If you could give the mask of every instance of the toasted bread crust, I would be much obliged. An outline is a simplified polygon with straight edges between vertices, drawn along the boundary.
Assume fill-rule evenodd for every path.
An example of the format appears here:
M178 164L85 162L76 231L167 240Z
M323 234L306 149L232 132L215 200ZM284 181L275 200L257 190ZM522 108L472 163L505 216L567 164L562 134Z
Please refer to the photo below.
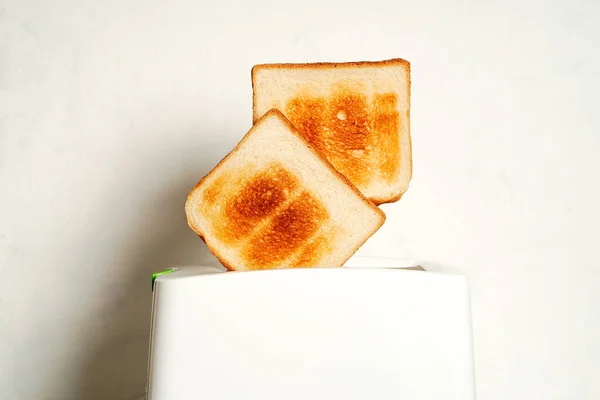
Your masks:
M365 61L343 62L326 62L304 63L282 63L260 64L255 65L252 69L251 72L253 78L257 69L265 68L263 69L274 68L272 69L287 68L291 69L294 68L337 68L360 67L374 67L386 65L402 65L410 71L410 62L400 58L394 58L380 61Z
M406 60L399 58L394 58L380 61L334 62L300 63L286 63L256 64L251 71L251 77L253 93L253 122L258 121L257 112L256 75L260 70L277 69L335 69L390 66L401 66L406 70L408 78L407 85L407 113L402 116L407 125L407 130L403 134L403 139L411 150L412 145L410 129L411 85L410 63ZM312 144L317 150L326 154L329 161L346 173L353 176L343 175L352 181L354 185L361 186L361 181L368 182L369 174L344 166L351 166L353 161L351 155L359 158L370 155L362 150L350 150L346 152L326 150L324 148L326 143L320 143L320 137L317 133ZM402 169L406 184L398 187L396 195L368 197L376 205L398 201L406 191L412 178L413 163L412 158L412 150L401 154L404 159ZM399 158L390 157L380 165L380 169L383 174L389 176L390 184L394 185L391 171L397 170L395 163L401 162ZM339 144L345 142L347 138L357 138L349 132L345 133L342 129L339 139L330 148L339 149ZM390 134L392 125L384 126L380 128L381 137L388 137L392 142L400 137L394 137ZM323 108L323 104L316 104L311 110L303 111L307 116ZM359 143L358 148L363 149L367 146L378 146L378 144L368 143ZM303 116L299 115L294 124L301 124ZM286 119L291 118L289 110L281 110L285 113ZM301 129L300 125L296 127L306 133L310 132L311 128ZM340 93L339 98L349 97L347 93ZM356 99L352 99L344 108L355 103ZM367 115L361 118L364 123L370 117Z
M361 245L383 224L386 218L384 212L364 197L360 191L343 175L336 170L318 151L311 146L279 110L273 109L268 112L262 117L258 121L275 115L285 124L289 131L301 139L308 149L335 175L357 194L361 200L379 215L380 219L378 224L372 232L368 232L363 241L357 246L349 257L356 252ZM234 148L231 152L230 152L218 163L215 168L199 181L189 193L187 199L186 204L190 201L196 190L200 190L200 188L212 174L236 152L253 133L256 125L256 123ZM227 262L217 249L211 245L211 240L206 240L205 233L201 228L195 224L188 213L187 218L188 224L196 234L201 237L209 249L217 258L222 265L229 270L237 270L236 267ZM304 216L296 220L302 224L305 218ZM260 252L256 254L259 259L261 256ZM314 204L313 208L318 207L318 204ZM307 229L314 229L314 226ZM264 212L270 212L268 209Z

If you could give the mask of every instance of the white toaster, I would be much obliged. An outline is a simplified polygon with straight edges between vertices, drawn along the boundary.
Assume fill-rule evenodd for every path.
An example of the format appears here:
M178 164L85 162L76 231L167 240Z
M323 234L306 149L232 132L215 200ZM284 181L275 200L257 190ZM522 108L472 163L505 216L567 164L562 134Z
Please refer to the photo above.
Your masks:
M245 399L278 400L338 399L349 400L435 400L469 400L475 398L472 336L468 283L463 276L407 270L414 262L357 258L346 264L352 268L287 269L246 272L227 272L217 267L190 267L169 269L153 276L153 304L147 390L147 400L236 400Z

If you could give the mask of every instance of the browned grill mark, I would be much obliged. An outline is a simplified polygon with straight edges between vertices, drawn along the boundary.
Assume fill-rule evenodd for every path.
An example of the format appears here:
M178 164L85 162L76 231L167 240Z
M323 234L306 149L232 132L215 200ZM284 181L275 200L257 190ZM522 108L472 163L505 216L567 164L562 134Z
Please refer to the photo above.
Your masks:
M291 116L290 121L307 140L320 152L328 148L331 144L327 134L327 130L323 128L323 117L325 100L321 98L296 98L289 101L286 107L287 115Z
M328 234L320 234L310 241L302 248L298 257L295 261L293 267L312 267L327 253L333 251L331 244L332 240L332 232L328 232Z
M214 229L215 235L225 242L233 243L242 241L255 229L257 224L266 219L277 211L277 208L284 204L290 196L299 186L299 180L284 168L281 164L276 162L271 164L265 169L253 171L248 180L241 182L241 189L233 195L230 189L223 191L223 186L228 179L240 179L235 177L222 176L211 185L205 192L204 201L216 203L221 201L223 205L220 211L221 218L218 218L220 222ZM224 193L230 194L223 199ZM239 174L244 174L243 169Z
M308 192L303 192L286 207L271 219L247 245L242 251L243 258L250 269L262 269L282 266L285 261L297 251L299 247L311 237L319 228L323 221L329 218L328 212L320 201L316 199Z
M382 177L389 181L393 181L398 172L400 143L399 132L400 117L397 108L398 99L395 93L376 94L370 102L361 92L362 88L352 88L348 86L338 85L330 97L323 98L303 94L293 98L287 102L284 113L301 134L343 174L359 188L366 186L373 178L373 170L381 170Z
M377 136L378 141L377 145L380 150L380 157L381 165L380 172L383 178L389 182L393 182L400 168L400 153L398 150L400 147L400 138L398 134L400 121L397 109L397 96L394 94L389 94L376 95L373 102L373 110L372 117L370 122L372 131L380 133Z

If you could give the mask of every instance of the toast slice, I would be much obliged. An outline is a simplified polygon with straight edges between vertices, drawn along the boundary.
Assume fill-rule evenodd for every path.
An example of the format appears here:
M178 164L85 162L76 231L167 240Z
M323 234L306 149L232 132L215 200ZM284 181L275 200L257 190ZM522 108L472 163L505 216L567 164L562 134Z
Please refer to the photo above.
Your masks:
M412 176L412 157L410 131L410 63L402 59L392 59L387 61L367 62L293 64L264 64L254 66L252 70L253 100L253 117L255 122L270 109L279 109L310 143L339 171L344 175L369 199L377 204L397 201L407 189Z
M385 222L385 214L366 198L304 139L279 110L271 110L258 120L237 146L191 191L185 205L188 224L206 243L208 248L228 270L248 270L295 267L341 267L356 251Z

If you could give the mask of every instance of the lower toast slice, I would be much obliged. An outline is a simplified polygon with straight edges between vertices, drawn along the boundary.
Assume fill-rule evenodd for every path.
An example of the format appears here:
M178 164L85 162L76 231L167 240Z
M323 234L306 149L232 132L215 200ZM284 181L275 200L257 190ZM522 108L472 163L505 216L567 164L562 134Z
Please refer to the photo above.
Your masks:
M331 267L342 266L370 236L378 230L385 220L385 214L365 197L304 139L279 110L271 110L258 120L237 146L207 175L191 191L185 205L188 224L204 240L211 251L225 267L231 270L248 270L299 267Z

